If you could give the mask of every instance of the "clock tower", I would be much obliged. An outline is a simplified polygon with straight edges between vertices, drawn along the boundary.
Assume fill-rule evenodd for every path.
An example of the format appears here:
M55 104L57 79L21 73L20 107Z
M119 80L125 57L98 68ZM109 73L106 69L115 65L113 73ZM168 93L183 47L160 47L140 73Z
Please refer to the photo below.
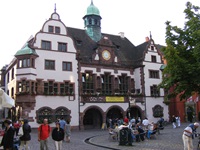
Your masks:
M92 0L91 0L91 4L90 5L87 9L87 14L83 17L85 29L86 29L86 32L91 39L96 42L98 42L101 38L102 37L101 32L101 19L102 19L100 15L99 9L95 6L94 5Z

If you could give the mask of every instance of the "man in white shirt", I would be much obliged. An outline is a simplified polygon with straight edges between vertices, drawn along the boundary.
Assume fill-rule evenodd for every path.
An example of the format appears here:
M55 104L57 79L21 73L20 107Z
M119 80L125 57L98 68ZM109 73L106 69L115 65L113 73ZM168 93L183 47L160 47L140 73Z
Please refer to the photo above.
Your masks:
M197 128L199 127L199 123L195 122L196 123L191 124L185 128L182 136L183 141L184 145L184 150L193 150L193 146L192 137L194 133L195 133Z
M143 128L144 126L143 130L148 130L149 121L146 117L142 122Z

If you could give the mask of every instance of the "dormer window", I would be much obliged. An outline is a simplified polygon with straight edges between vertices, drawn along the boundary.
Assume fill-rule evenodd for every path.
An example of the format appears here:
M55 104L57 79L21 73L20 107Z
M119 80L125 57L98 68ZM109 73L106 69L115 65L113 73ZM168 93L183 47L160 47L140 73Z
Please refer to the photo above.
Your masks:
M60 34L60 27L55 27L55 32L56 34Z
M153 51L154 50L154 46L151 46L151 50Z
M48 32L53 33L54 31L54 27L52 26L48 26Z
M156 56L152 55L151 56L151 62L157 62Z

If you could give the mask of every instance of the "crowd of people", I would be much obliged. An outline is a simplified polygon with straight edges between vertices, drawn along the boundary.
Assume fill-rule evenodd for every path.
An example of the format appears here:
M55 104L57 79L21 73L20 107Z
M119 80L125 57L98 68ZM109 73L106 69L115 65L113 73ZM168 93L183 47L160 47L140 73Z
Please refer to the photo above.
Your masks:
M150 139L152 135L159 131L159 129L164 129L163 124L164 120L165 119L161 118L156 122L157 123L151 122L147 119L149 118L145 118L144 120L142 120L138 117L139 118L134 118L130 119L126 118L122 119L113 119L115 120L109 119L108 126L109 132L113 139L121 138L119 137L120 133L120 130L124 129L122 128L126 128L130 129L132 137L132 140L138 142L143 141L146 139L144 138Z
M10 119L6 119L2 124L2 129L4 129L4 133L0 146L4 146L3 147L4 150L11 150L15 149L24 150L30 150L29 143L31 139L31 127L29 124L27 119L20 120L13 123ZM62 119L59 119L55 122L55 126L52 130L48 123L48 119L44 119L42 124L38 127L38 140L40 144L40 150L47 150L49 149L48 142L51 135L52 138L55 142L55 150L62 150L62 142L65 141L65 136L66 138L66 142L70 142L71 129L70 120L68 118L66 122L63 117ZM17 146L15 143L17 138L19 142L20 141Z

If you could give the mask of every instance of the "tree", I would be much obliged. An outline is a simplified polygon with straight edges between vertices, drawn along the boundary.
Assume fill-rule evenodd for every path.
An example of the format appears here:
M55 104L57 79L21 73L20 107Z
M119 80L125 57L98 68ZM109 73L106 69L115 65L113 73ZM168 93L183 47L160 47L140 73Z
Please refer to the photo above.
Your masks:
M173 86L173 91L168 94L168 98L174 97L180 94L180 98L181 100L191 96L193 92L200 93L200 15L199 13L200 7L192 5L189 1L186 4L186 9L184 10L185 16L186 21L183 29L176 26L172 26L168 20L166 23L166 42L167 46L162 49L165 58L167 62L167 66L165 68L163 72L163 80L159 87L169 90Z

